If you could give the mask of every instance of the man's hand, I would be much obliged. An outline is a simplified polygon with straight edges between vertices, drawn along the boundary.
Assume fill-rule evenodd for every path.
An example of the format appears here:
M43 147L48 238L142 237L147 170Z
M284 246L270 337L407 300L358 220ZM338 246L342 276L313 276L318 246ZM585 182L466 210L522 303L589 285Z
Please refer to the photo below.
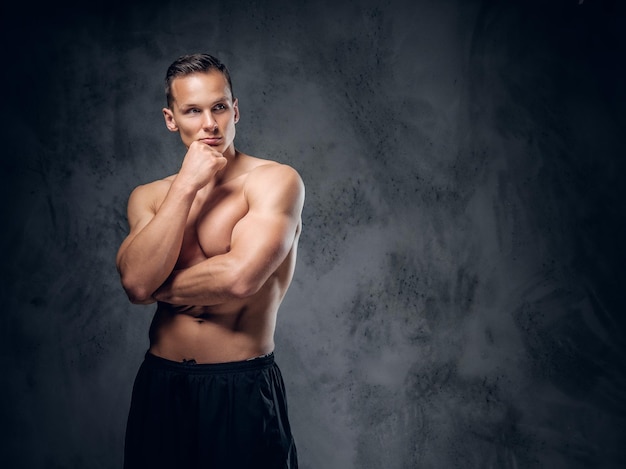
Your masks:
M217 173L226 166L227 160L223 155L211 146L199 141L194 141L190 145L182 163L181 168L176 178L177 183L181 183L187 187L191 188L197 191L214 181Z

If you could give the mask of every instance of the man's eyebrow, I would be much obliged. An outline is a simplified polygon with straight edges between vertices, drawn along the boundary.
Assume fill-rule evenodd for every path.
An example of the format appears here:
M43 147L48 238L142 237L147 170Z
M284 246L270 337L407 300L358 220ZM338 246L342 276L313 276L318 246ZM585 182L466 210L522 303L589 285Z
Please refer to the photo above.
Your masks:
M220 103L224 101L228 101L228 99L229 99L227 95L223 95L223 96L217 99L213 102L213 105L216 104Z
M191 103L181 103L177 108L182 109L194 107L202 107L202 106L193 102L189 102ZM216 104L224 102L229 100L229 98L227 95L223 95L223 96L218 98L211 102L209 106L213 106Z
M181 103L181 104L177 106L179 111L182 111L190 109L200 107L196 104L192 103Z

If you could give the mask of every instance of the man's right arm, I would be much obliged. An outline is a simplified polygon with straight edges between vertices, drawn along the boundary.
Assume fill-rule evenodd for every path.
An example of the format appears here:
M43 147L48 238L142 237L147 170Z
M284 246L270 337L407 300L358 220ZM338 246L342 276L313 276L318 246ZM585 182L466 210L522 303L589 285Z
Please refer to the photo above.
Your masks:
M164 282L171 273L177 261L182 244L186 222L196 191L180 184L172 183L168 189L161 186L169 183L165 181L158 181L153 183L138 187L132 192L128 202L128 220L130 232L119 248L116 261L122 284L131 302L138 304L149 304L155 301L152 297L153 292ZM167 190L164 198L162 194Z
M151 296L164 282L172 272L179 257L188 216L198 190L212 186L218 171L225 167L227 161L223 155L204 143L196 141L189 146L180 170L170 183L166 181L158 181L136 188L129 198L128 209L129 234L120 247L116 261L122 284L131 302L138 304L149 304L156 300Z

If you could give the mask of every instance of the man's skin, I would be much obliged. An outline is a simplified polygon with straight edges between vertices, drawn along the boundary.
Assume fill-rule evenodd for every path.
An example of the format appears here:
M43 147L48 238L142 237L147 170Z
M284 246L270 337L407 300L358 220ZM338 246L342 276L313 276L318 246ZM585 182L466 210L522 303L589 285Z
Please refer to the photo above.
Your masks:
M194 359L197 363L216 363L243 360L266 354L274 349L274 333L277 311L293 276L304 198L304 186L297 172L289 166L243 154L234 148L235 126L239 119L238 102L234 100L226 79L218 70L175 78L172 84L173 103L162 111L169 131L177 132L188 149L178 174L138 187L131 194L128 204L129 235L120 246L117 263L123 286L132 302L139 304L159 303L150 330L150 352L161 357L177 361Z

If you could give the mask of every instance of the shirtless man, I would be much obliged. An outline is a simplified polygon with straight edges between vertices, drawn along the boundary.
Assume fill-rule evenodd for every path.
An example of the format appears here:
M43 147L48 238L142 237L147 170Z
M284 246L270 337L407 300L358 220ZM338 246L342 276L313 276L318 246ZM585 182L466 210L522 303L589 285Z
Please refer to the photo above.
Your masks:
M136 188L130 195L128 206L129 234L118 249L117 264L123 286L131 302L138 304L158 303L149 334L150 345L135 381L126 434L125 468L297 468L297 458L288 420L283 381L273 355L277 311L291 281L294 271L305 188L297 172L287 165L246 155L234 148L235 128L240 116L228 69L215 58L204 53L178 58L168 69L166 80L167 107L162 110L167 128L178 133L187 148L179 173Z

